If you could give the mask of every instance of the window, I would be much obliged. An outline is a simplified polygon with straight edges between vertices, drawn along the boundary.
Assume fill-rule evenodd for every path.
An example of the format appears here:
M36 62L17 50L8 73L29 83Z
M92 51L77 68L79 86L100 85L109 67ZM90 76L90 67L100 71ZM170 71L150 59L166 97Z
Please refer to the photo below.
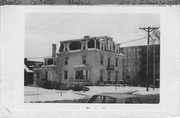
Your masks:
M110 67L110 57L108 57L108 67Z
M83 79L83 70L76 70L75 73L75 79Z
M86 70L86 81L88 78L88 70Z
M115 74L115 79L117 83L118 81L118 71L116 71Z
M95 48L94 42L95 43L94 39L90 39L88 43L88 48Z
M105 71L101 70L100 71L100 82L104 81L103 80L103 72Z
M65 65L68 65L68 57L65 57Z
M86 48L86 43L83 43L82 45L82 49L85 50Z
M62 52L63 52L64 46L64 44L61 44L60 47L59 51Z
M116 49L116 53L119 53L119 50L121 49Z
M116 99L112 97L107 97L106 95L105 100L104 104L105 103L115 103L116 101Z
M85 45L83 45L83 50L85 50Z
M101 56L100 59L100 64L103 65L103 56Z
M66 80L68 77L68 71L64 71L64 79Z
M67 46L66 48L65 46L65 52L69 51L68 50Z
M103 44L101 42L101 50L103 50Z
M65 44L65 48L64 51L67 52L68 50L68 44Z
M69 47L71 51L72 50L80 50L81 48L81 42L79 41L74 41L72 42L71 42Z
M135 60L139 59L138 58L138 55L135 55Z
M82 63L85 64L86 64L86 56L82 56Z
M104 99L103 101L104 97L102 96L95 96L95 98L93 102L94 103L103 103Z
M54 59L54 65L56 65L56 61Z
M115 61L115 65L118 66L118 58L116 56Z
M48 80L48 72L45 72L45 79Z
M108 81L112 80L111 79L111 71L108 71Z

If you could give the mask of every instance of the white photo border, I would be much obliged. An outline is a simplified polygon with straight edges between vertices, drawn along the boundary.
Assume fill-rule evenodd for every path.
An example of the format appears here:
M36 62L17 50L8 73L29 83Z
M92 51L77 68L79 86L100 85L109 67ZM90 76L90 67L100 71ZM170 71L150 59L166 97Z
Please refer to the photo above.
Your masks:
M2 57L2 67L1 65L2 73L2 89L0 103L2 103L1 110L8 116L42 117L44 116L49 117L55 116L68 117L75 117L79 116L84 117L120 117L118 116L127 117L157 117L174 116L178 115L179 111L179 93L178 95L179 89L178 67L179 51L179 40L180 25L179 20L180 16L178 16L179 12L179 6L136 6L126 6L107 5L103 6L7 6L3 7L3 16L1 19L2 31L4 31L1 37L3 39L2 41L3 51L1 55ZM160 29L161 33L160 50L160 104L155 104L130 105L122 104L81 104L59 103L60 104L52 103L24 103L24 59L25 25L25 15L32 12L37 13L94 13L104 13L137 14L160 14Z

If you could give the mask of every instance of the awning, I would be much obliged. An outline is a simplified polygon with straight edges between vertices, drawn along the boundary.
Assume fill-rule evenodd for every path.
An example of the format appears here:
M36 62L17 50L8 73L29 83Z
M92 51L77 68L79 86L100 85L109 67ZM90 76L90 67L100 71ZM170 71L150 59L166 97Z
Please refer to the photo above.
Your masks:
M87 70L91 68L91 66L87 65L78 65L74 66L74 69L77 70L81 70L86 69Z
M33 73L32 69L31 71L24 63L24 68L26 71L27 72Z

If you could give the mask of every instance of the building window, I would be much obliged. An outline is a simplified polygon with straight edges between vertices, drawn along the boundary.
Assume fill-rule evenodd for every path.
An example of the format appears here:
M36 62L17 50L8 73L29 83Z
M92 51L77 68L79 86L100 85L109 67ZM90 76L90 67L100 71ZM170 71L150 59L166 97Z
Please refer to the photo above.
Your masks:
M111 71L108 71L108 80L109 82L112 78L111 77Z
M85 64L86 64L86 56L82 56L82 63Z
M66 48L65 46L65 52L69 51L68 50L67 46Z
M75 79L80 80L78 79L83 79L83 70L76 70L75 73Z
M118 71L115 71L115 79L117 83L118 81Z
M116 53L119 53L119 49L116 49Z
M105 57L101 56L100 57L100 64L103 65L103 58Z
M138 55L135 55L135 60L139 59L138 58Z
M68 71L66 71L68 70L64 71L64 79L66 80L68 77Z
M101 42L101 50L103 50L103 44Z
M136 68L134 68L134 72L138 72L138 69Z
M110 57L108 57L108 67L110 67Z
M45 80L48 80L48 72L45 72Z
M85 45L83 45L83 50L85 50Z
M65 44L64 49L65 47L64 51L67 52L68 50L68 44Z
M115 65L118 66L118 58L116 56L115 61Z
M88 70L86 70L86 80L88 80Z
M65 57L65 65L68 65L68 57Z
M103 72L105 71L101 70L100 71L100 82L104 81L103 80Z
M56 65L56 61L54 61L54 65Z
M82 49L85 50L86 48L86 43L82 43Z

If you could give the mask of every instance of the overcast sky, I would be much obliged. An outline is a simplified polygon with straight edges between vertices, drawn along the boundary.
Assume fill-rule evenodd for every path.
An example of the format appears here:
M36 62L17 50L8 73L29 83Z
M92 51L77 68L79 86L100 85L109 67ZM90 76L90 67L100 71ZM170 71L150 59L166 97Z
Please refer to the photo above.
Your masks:
M52 48L53 43L57 44L57 51L59 48L59 41L66 40L82 38L86 35L93 36L104 36L104 35L112 37L116 43L122 43L121 45L123 47L138 45L144 45L147 43L147 39L143 39L138 41L122 44L125 42L141 38L147 36L146 32L142 30L139 30L139 27L148 27L146 26L156 27L160 26L160 16L157 14L122 14L116 13L112 14L104 13L90 13L92 14L68 13L64 14L60 13L27 13L25 21L25 57L39 60L43 59L41 57L51 56Z

